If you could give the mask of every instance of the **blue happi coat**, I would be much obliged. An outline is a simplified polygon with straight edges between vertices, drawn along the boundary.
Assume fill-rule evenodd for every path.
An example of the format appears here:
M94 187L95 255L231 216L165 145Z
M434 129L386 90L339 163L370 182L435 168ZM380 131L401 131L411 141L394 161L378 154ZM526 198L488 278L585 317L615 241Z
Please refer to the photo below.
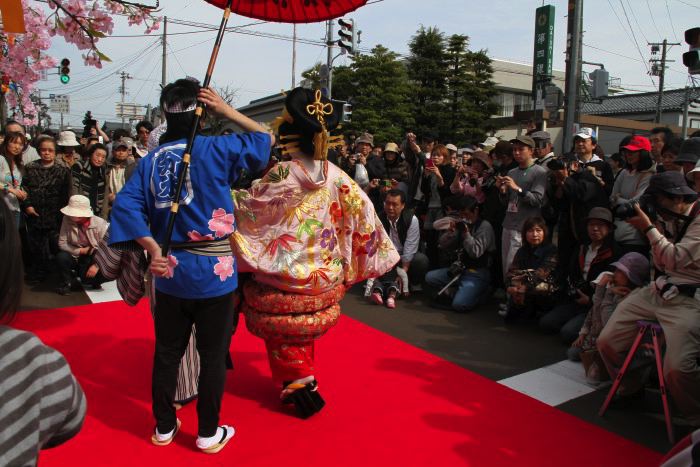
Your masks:
M270 151L270 136L265 133L245 133L211 137L197 136L193 145L191 162L182 191L179 210L172 236L173 243L203 240L218 240L228 238L234 230L233 204L229 188L243 170L252 174L263 169L268 162ZM165 143L140 160L133 175L118 194L111 213L110 246L121 248L138 238L152 236L159 244L163 243L186 142L182 140ZM237 288L237 273L234 259L231 255L215 257L197 255L181 250L172 250L169 255L168 276L156 279L155 286L157 290L179 298L196 299L215 297L231 292Z

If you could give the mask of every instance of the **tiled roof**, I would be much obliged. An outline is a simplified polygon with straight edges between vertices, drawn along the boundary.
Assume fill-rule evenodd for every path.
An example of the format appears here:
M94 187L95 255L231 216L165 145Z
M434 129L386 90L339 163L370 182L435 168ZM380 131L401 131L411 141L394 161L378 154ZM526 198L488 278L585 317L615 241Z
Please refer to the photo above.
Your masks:
M643 93L614 96L603 99L601 103L591 102L583 104L582 109L582 113L596 115L608 115L623 114L655 112L658 98L658 92ZM685 89L678 89L665 91L662 100L662 109L665 111L671 110L682 111L685 95ZM700 97L700 90L695 90L691 91L691 99Z

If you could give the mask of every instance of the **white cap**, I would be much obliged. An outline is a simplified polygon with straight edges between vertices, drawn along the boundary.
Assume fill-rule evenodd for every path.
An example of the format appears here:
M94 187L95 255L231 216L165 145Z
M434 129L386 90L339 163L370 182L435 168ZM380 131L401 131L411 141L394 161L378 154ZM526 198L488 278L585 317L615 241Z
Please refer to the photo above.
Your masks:
M582 127L584 128L580 128L579 132L573 137L578 137L584 139L588 139L596 137L596 135L593 129L588 127Z

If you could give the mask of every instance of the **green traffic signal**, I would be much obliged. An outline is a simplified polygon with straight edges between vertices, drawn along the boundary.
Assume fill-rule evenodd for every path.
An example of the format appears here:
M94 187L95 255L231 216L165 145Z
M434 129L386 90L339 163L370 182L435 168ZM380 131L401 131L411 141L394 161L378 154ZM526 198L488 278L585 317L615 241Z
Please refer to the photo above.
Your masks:
M69 74L70 72L70 60L66 58L65 58L61 61L59 69L60 79L60 80L62 84L68 84L70 80Z

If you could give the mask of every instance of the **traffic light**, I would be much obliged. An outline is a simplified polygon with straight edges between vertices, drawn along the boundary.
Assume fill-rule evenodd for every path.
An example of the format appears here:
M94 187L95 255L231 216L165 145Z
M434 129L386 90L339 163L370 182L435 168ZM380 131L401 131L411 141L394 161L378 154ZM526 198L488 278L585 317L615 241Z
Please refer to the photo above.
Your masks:
M685 31L685 42L689 44L689 51L684 53L682 57L683 63L688 69L688 73L693 75L696 74L700 74L700 27L692 28Z
M348 103L344 103L343 105L342 118L342 122L345 123L349 123L351 122L352 112L352 104Z
M609 73L604 69L600 68L595 70L590 74L591 82L591 97L595 99L599 99L608 96L608 91Z
M70 64L70 60L66 58L65 58L61 61L59 70L60 80L62 84L68 84L70 80L70 75L69 77L70 70L69 66Z
M339 37L338 44L344 52L354 55L357 51L357 33L353 19L340 19L338 22L341 28L338 32Z

